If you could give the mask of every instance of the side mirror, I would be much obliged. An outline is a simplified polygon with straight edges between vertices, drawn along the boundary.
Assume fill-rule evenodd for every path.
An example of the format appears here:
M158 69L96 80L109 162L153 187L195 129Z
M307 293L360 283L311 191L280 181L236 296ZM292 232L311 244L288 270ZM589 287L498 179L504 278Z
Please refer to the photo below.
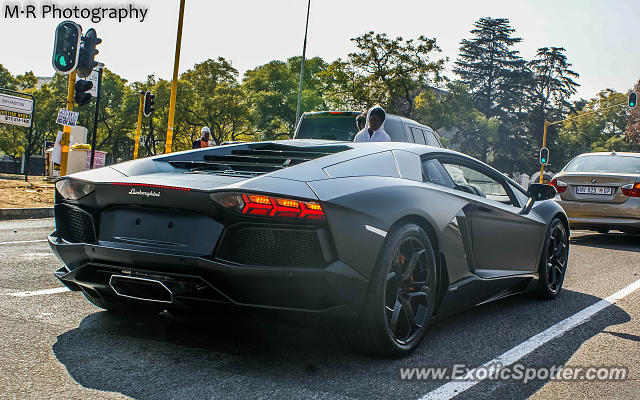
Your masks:
M532 183L528 189L528 193L529 197L534 199L535 201L539 201L552 199L556 196L557 192L554 186L548 184Z
M532 183L529 187L527 194L529 195L529 199L527 203L521 212L521 214L528 214L536 201L539 201L553 199L557 193L557 192L554 186L546 184Z

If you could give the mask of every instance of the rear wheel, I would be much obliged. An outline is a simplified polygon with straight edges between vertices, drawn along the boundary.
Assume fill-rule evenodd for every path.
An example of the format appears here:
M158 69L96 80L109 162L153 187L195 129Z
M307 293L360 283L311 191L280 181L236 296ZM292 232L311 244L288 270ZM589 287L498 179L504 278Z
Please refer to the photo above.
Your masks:
M539 279L536 293L540 298L549 299L555 298L559 293L562 287L565 275L568 259L569 244L567 230L565 226L560 219L553 219L548 228L539 265Z
M371 280L363 313L354 330L352 340L355 344L356 349L369 355L386 356L400 356L408 354L418 346L424 337L434 308L436 283L436 268L434 252L429 238L422 228L413 224L406 224L396 229L389 234L384 244Z

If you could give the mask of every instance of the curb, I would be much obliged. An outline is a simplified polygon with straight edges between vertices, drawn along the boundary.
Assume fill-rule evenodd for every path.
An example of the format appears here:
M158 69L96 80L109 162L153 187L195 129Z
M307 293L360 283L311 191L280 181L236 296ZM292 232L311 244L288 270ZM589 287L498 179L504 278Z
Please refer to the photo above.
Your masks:
M42 218L48 218L54 216L54 208L44 207L39 207L37 208L0 208L0 220L19 219Z

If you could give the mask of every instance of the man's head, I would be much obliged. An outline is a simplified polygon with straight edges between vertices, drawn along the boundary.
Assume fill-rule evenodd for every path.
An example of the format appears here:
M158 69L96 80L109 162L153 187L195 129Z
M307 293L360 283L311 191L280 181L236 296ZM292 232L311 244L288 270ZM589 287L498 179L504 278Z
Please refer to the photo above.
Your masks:
M373 106L368 112L368 120L369 128L373 131L380 129L385 119L386 114L384 110L379 106Z
M206 126L201 129L201 138L207 141L209 141L210 133L211 132L209 127Z
M364 129L366 125L366 113L363 112L363 113L357 116L356 118L356 122L357 128L359 131Z

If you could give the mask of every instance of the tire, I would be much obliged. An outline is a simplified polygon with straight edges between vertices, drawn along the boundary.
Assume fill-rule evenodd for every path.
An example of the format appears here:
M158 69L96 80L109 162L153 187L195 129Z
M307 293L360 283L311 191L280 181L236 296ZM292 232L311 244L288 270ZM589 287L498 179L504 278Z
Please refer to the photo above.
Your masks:
M405 224L392 231L385 240L372 275L364 307L361 316L355 323L350 335L351 343L356 350L367 355L387 357L398 357L407 355L416 349L424 337L434 309L436 290L436 265L434 252L430 239L422 228L414 224Z
M84 290L81 290L85 298L96 307L100 308L112 313L121 314L147 314L152 315L163 311L164 307L153 304L149 304L134 302L123 302L111 300L108 300L103 297L98 298Z
M567 231L566 227L560 219L554 218L551 222L548 227L542 252L540 259L538 285L536 290L536 294L539 298L546 299L554 299L561 291L566 271L568 261L569 243Z

